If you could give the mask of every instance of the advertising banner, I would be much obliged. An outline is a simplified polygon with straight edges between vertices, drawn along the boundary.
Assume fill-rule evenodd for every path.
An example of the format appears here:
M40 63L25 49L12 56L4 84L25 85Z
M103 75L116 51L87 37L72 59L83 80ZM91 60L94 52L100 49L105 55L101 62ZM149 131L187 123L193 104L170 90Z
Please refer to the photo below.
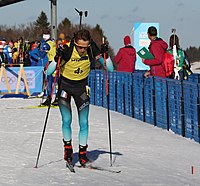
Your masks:
M42 91L43 79L43 70L44 68L40 66L33 66L29 67L24 67L25 74L29 89L31 95L34 93L39 93ZM15 67L9 68L11 67L7 68L6 67L6 72L8 80L11 90L11 92L15 92L17 84L20 67ZM6 93L8 92L4 75L3 74L0 84L0 93ZM22 75L20 83L19 92L26 92L23 76Z

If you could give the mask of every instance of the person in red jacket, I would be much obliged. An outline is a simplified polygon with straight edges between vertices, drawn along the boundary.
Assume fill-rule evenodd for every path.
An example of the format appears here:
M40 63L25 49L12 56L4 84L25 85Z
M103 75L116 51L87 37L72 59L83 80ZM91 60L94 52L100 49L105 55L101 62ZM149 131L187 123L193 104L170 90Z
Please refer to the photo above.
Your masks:
M131 40L129 36L125 36L124 39L124 45L126 45L122 48L120 48L117 54L114 59L114 60L118 65L117 71L126 72L131 72L133 73L135 69L136 54L136 50L135 49L131 44Z
M153 53L154 58L152 59L142 59L143 63L150 66L150 70L144 74L144 75L147 79L149 75L154 76L159 76L164 78L166 77L164 68L163 64L164 54L168 47L168 45L165 41L160 38L157 37L157 31L156 27L152 26L148 28L148 37L151 41L149 46L149 50L152 55Z

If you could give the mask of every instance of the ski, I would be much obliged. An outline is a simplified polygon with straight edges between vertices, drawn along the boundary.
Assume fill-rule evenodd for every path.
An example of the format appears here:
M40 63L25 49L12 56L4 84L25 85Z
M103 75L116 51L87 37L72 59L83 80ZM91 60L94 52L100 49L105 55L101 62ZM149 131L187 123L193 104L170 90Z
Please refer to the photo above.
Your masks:
M44 108L48 108L48 106L44 105L38 105L34 106L30 106L18 107L14 108L16 107L8 107L5 109L33 109ZM51 108L60 108L57 106L51 105Z
M80 165L76 165L76 167L81 168L85 168L93 170L102 171L113 173L121 173L121 170L115 170L108 168L103 167L90 164L88 164L84 166Z
M66 162L66 166L70 171L71 172L75 173L75 170L73 164Z

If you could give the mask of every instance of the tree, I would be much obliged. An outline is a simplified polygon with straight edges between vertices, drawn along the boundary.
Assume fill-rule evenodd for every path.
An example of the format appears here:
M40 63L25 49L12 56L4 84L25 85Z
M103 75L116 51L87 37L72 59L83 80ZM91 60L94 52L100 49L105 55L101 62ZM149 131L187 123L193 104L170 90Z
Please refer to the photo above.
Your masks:
M35 29L36 37L40 37L43 33L50 33L50 23L48 21L47 15L42 11L38 18L37 19L34 23Z
M63 33L67 36L71 36L73 24L71 22L68 18L64 18L61 22L60 24L59 22L58 29L58 34Z

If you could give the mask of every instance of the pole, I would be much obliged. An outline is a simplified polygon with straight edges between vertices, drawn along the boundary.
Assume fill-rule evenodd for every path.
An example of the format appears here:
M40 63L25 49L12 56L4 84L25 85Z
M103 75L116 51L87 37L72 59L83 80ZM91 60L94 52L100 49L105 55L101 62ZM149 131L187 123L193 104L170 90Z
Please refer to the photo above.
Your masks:
M36 169L38 166L39 159L42 146L45 132L47 124L49 114L51 106L51 103L50 105L49 103L47 113L46 115L45 122L43 130L40 144L38 153L35 167ZM56 76L53 78L55 78L54 80L54 84L53 84L51 93L50 97L50 104L51 102L52 98L56 82L56 78L58 74L59 71L61 58L59 56L58 60L56 72Z
M51 39L52 37L55 41L57 38L57 0L50 0L51 4Z
M109 85L108 72L106 68L106 52L105 50L103 54L104 62L104 69L106 72L105 71L106 81L106 92L107 102L107 106L108 122L109 138L110 156L110 166L112 166L112 142L111 133L111 129L110 114L110 109L109 94ZM103 45L105 43L104 38L103 36L102 41Z
M44 126L42 135L40 144L37 158L35 168L37 168L39 159L42 146L45 132L47 124L49 114L51 105L50 103L48 106L48 108L47 112ZM51 97L50 100L51 102Z
M82 28L82 18L83 12L81 10L79 14L80 16L80 21L79 30L83 29Z
M180 79L179 70L180 70L178 66L179 66L179 61L177 52L176 39L176 34L175 36L176 29L173 28L172 30L173 36L174 34L173 49L174 63L174 79L178 79L179 80Z
M78 13L80 17L80 21L79 30L83 29L82 28L82 23L83 11L79 11L79 10L75 8L76 12L78 12ZM88 13L88 11L85 11L84 14L85 17L87 17Z

